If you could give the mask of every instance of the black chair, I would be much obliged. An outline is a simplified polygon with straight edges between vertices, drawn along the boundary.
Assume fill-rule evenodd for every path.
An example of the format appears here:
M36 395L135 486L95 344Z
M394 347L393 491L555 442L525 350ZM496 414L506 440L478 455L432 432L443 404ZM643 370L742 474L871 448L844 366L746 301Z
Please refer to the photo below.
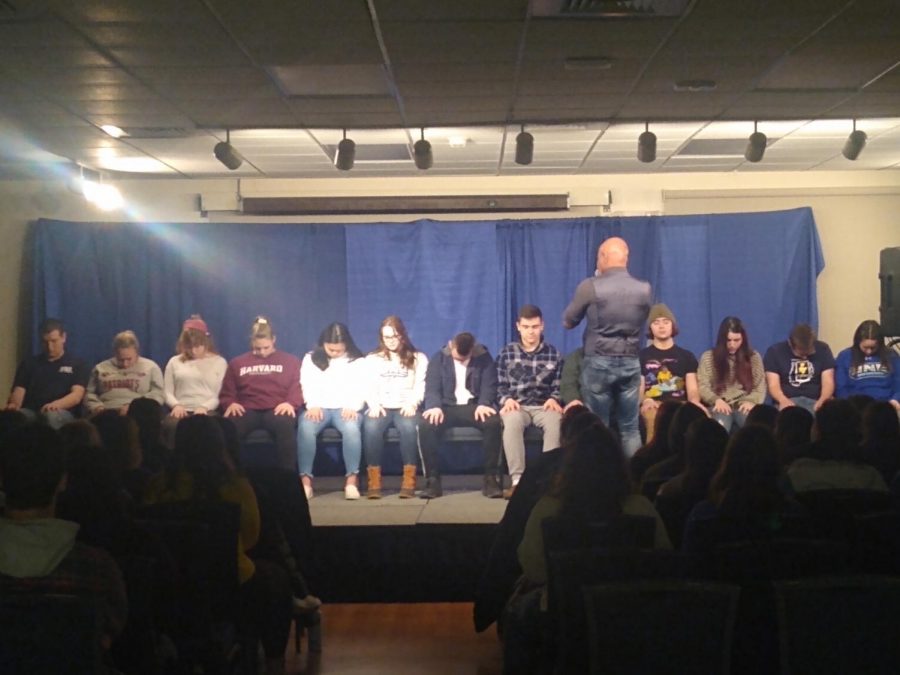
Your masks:
M584 594L589 629L590 673L597 675L632 675L636 673L652 673L656 675L726 675L730 672L732 639L740 590L738 586L708 582L669 580L608 584L585 587Z
M900 579L880 576L857 576L853 577L829 577L779 582L775 584L782 675L845 675L849 674L886 675L897 673L900 662L900 624L896 621L900 613Z
M683 579L690 573L691 559L677 552L660 550L643 550L573 549L575 550L551 552L548 569L547 604L548 634L548 660L555 661L557 673L585 673L588 667L588 651L587 647L588 627L583 598L583 587L591 585L653 579Z
M855 517L863 515L891 510L891 496L887 492L863 490L844 490L830 489L809 491L797 493L795 497L808 511L814 523L817 538L829 538L847 541L855 540Z
M853 568L857 573L900 576L900 514L895 510L858 516L854 517L856 538L852 551L854 559Z
M30 675L80 675L102 672L101 631L97 609L92 600L78 596L20 593L11 593L0 599L0 673Z

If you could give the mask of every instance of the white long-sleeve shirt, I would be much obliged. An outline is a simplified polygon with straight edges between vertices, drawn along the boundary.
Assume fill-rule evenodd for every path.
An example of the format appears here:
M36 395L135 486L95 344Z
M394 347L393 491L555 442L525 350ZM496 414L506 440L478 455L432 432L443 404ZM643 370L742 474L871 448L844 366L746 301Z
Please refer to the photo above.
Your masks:
M303 357L300 374L300 382L307 408L344 409L361 410L365 402L365 359L359 358L351 361L346 355L330 359L327 370L322 370L312 362L312 351Z
M171 408L180 405L191 412L200 407L212 412L219 407L219 395L227 366L225 359L217 354L209 354L203 358L183 360L181 355L173 356L167 364L164 377L165 404Z
M418 406L424 398L425 388L425 378L428 360L424 353L416 352L414 367L410 369L401 363L397 354L392 352L389 359L379 354L370 354L365 358L367 387L366 402L370 408L381 406L389 409L400 408L410 405Z

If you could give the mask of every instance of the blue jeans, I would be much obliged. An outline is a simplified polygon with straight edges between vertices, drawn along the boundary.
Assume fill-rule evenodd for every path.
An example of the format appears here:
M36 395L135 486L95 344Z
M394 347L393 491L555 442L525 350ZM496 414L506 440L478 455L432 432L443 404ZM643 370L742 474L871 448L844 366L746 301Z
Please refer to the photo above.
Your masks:
M581 378L582 394L586 404L606 425L610 424L610 412L615 402L616 423L624 451L629 457L635 453L641 444L639 428L639 407L640 363L638 357L622 356L586 356L583 363Z
M407 417L401 415L399 407L394 409L385 409L385 416L376 418L365 416L364 423L364 442L367 465L373 467L380 467L382 463L385 430L392 424L397 430L400 436L399 443L402 460L404 465L418 465L418 451L417 416Z
M315 422L309 420L306 412L302 416L299 424L298 435L298 458L299 474L312 477L313 464L317 445L317 437L320 432L327 427L333 427L342 435L342 454L347 476L358 473L362 449L362 440L361 429L363 421L363 413L359 412L354 421L348 421L342 418L342 409L322 409L323 417L321 421Z
M733 412L729 414L725 414L714 411L712 407L708 408L711 415L714 420L723 426L726 431L730 433L734 429L738 429L744 426L746 422L747 414L740 411L737 404L732 406Z
M800 396L791 398L791 401L798 407L804 408L814 416L816 412L815 409L816 399Z
M44 412L40 412L24 408L20 408L20 412L27 418L29 422L33 422L43 418L47 424L53 429L58 429L75 420L75 418L71 411L67 410L60 410Z

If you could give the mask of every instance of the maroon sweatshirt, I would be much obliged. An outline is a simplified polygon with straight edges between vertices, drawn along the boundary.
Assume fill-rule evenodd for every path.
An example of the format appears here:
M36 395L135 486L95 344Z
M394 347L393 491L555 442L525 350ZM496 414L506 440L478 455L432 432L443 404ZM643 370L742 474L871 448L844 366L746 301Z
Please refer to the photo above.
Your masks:
M290 354L276 350L266 358L258 357L249 352L231 360L226 371L220 395L220 403L223 411L232 403L237 402L249 410L271 410L284 401L292 404L296 410L302 407L304 402L299 380L300 374L300 359Z

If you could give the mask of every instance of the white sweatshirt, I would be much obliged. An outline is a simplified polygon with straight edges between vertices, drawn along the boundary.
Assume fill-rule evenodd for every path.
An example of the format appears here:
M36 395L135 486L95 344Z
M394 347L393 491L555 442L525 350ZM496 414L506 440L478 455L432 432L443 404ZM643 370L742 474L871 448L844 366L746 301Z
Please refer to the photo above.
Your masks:
M305 354L302 362L300 374L300 382L307 408L344 409L361 410L365 402L365 359L359 357L351 362L346 355L336 358L330 359L328 368L324 371L312 362L312 352Z
M219 407L219 395L227 365L224 358L216 354L209 354L203 358L183 360L181 355L173 356L167 364L164 376L165 404L171 408L180 405L190 412L200 407L212 412Z
M416 351L414 369L408 369L401 363L397 354L392 352L388 360L380 354L370 354L365 358L367 387L366 401L370 409L379 405L387 409L401 408L408 405L418 406L424 398L425 388L425 378L428 360L424 353Z

